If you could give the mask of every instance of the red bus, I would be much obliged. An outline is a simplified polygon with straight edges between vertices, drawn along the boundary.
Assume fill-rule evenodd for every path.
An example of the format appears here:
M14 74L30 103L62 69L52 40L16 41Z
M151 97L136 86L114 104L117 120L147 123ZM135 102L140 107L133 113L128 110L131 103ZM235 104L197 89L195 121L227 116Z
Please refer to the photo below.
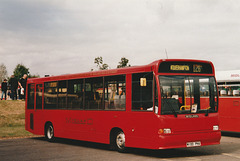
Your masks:
M217 78L219 93L220 97L219 98L219 110L220 124L221 130L226 131L236 132L240 132L240 94L239 96L240 90L240 72L239 70L236 70L232 71L225 71L217 72Z
M46 139L51 141L56 137L73 139L108 144L112 147L121 152L125 151L126 147L130 147L150 149L161 149L190 147L220 144L221 133L219 128L218 107L218 95L213 64L209 61L189 60L164 59L158 60L148 65L108 70L48 77L40 78L28 79L27 83L26 108L26 130L34 134L41 135L45 135Z

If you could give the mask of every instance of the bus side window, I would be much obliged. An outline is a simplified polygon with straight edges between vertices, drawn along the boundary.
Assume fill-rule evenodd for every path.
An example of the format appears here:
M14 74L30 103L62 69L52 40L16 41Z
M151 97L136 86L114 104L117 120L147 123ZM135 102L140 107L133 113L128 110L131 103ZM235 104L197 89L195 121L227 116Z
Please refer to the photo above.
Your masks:
M84 94L83 87L83 81L82 79L78 79L76 80L69 80L68 82L68 86L67 103L67 108L70 109L83 109L83 98Z
M58 84L58 100L57 98L58 104L58 109L65 109L67 106L67 97L66 99L67 95L67 81L65 80L63 81L59 81Z
M149 73L140 73L132 74L132 110L137 111L153 111L153 73L151 72L147 72ZM141 86L140 78L146 78L146 86Z
M37 84L36 87L36 109L42 109L42 96L43 96L42 94L43 90L42 92L43 88L42 90L42 84Z
M222 96L226 96L230 97L234 96L236 97L240 95L240 86L236 85L237 84L233 84L229 85L231 84L223 85L221 84L217 87L219 87L219 95Z
M239 91L240 90L237 89L233 90L233 96L239 96Z
M35 85L33 84L28 84L28 92L27 105L27 109L34 109L34 99L35 89Z
M44 109L56 109L57 107L57 86L58 82L47 82L45 83L44 84Z
M85 79L85 106L84 104L85 109L94 110L99 110L104 108L102 108L103 106L102 100L103 98L103 77L99 77L95 78L91 78Z
M104 106L106 110L125 110L126 106L126 89L125 91L126 86L125 79L125 75L116 75L118 76L113 76L105 77L104 96L105 100L104 101Z

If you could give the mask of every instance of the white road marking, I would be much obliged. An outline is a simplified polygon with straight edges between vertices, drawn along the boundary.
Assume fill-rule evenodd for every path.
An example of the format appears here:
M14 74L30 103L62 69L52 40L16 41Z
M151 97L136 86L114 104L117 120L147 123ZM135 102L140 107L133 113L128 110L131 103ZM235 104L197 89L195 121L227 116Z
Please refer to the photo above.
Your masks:
M223 155L232 157L240 159L240 156L238 155L231 154L227 153L222 153Z
M200 159L191 157L189 158L184 158L185 161L202 161L202 159ZM161 161L172 161L174 160L168 159L161 159Z
M187 161L202 161L202 159L190 157L190 158L187 159Z

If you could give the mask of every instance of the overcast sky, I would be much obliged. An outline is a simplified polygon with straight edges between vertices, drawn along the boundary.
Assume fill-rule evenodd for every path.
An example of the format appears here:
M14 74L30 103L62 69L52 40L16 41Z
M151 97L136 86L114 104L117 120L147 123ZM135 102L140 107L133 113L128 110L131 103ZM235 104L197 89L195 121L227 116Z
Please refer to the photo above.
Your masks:
M169 58L178 58L210 60L214 63L216 70L229 70L240 69L240 0L121 0L123 1L115 0L0 0L0 63L6 64L9 76L19 62L30 68L31 74L38 74L42 76L46 74L55 75L70 73L76 73L88 71L92 68L95 68L94 62L94 58L98 56L102 56L105 63L109 64L110 68L115 68L120 60L123 56L129 59L131 65L141 65L148 64L155 60L159 59L166 58L165 50L166 48Z

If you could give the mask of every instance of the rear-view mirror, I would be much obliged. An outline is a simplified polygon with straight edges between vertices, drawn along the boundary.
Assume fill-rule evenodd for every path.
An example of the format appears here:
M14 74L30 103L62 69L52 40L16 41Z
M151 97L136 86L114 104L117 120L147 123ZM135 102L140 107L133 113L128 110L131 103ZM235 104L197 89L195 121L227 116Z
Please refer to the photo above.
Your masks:
M147 86L147 83L146 78L140 78L140 86L143 86L141 87L146 86Z

